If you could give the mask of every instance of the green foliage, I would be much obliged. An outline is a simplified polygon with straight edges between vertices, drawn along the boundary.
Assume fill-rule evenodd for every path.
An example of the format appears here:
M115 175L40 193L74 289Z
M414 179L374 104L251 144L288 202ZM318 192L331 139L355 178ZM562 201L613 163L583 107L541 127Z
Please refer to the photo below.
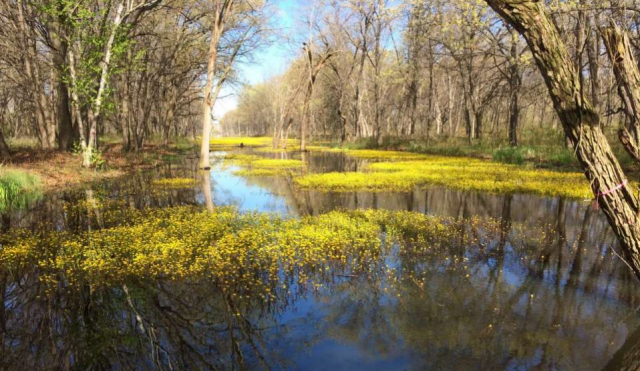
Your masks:
M67 37L77 48L78 58L76 69L76 87L81 106L87 107L94 103L97 94L102 68L101 64L105 57L105 51L113 25L110 20L105 20L105 16L109 18L108 7L102 9L87 1L63 0L53 0L39 6L39 10L55 19L61 20ZM114 41L111 50L111 60L108 72L107 82L113 76L119 74L128 69L135 69L141 57L143 50L125 62L125 58L135 41L128 36L132 25L122 23L116 31ZM115 106L111 100L112 90L107 83L102 98L102 108L106 111L112 110ZM64 66L62 78L70 86L69 66ZM101 23L101 28L95 25Z
M8 170L0 167L0 212L4 212L11 209L17 209L24 208L33 202L42 197L41 186L40 180L37 176L21 170Z
M503 147L494 151L492 156L494 161L503 163L520 165L524 164L526 157L531 155L531 150L526 147Z
M104 159L101 151L97 149L93 148L91 154L90 162L90 166L94 168L98 171L104 171L108 170L108 162ZM72 154L79 156L83 156L83 150L81 145L77 142L72 145Z

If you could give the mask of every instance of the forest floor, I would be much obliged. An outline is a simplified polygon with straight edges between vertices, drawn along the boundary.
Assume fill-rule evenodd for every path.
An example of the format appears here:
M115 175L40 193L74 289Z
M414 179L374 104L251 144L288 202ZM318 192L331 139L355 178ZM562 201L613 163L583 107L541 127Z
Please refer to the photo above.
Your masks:
M72 152L54 151L44 151L29 145L19 145L12 148L12 156L10 161L3 164L3 168L7 170L20 170L39 177L44 191L76 186L85 183L118 177L134 170L152 167L190 153L194 153L195 147L192 141L180 140L166 146L155 142L148 142L140 152L124 152L120 143L108 142L101 145L99 157L99 168L84 168L81 164L81 156Z

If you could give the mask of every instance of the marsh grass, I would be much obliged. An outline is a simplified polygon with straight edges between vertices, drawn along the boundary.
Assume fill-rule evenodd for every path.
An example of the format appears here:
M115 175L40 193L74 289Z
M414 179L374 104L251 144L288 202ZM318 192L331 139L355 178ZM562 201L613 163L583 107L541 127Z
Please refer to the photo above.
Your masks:
M41 182L39 177L28 172L14 169L7 169L0 166L0 212L12 209L17 209L26 207L31 203L42 197Z

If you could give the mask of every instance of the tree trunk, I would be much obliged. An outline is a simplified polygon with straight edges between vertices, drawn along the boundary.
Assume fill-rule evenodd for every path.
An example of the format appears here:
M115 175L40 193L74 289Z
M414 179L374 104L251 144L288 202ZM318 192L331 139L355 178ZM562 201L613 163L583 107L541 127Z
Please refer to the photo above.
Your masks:
M512 147L516 147L519 145L518 140L517 131L519 120L519 94L517 90L514 90L511 94L510 108L509 127L509 142Z
M601 89L599 71L600 68L599 63L599 54L600 46L597 30L594 29L589 35L587 39L587 53L589 64L589 76L591 84L591 96L592 104L597 113L600 109L600 93ZM590 23L595 27L597 23L593 18L590 18Z
M24 54L23 61L25 72L31 86L33 103L35 107L34 113L36 121L36 126L38 138L42 148L49 149L55 147L55 129L49 124L47 106L47 99L45 95L41 77L35 38L33 34L33 27L27 23L25 16L24 0L19 0L17 4L18 10L19 26L21 46ZM30 7L27 3L26 10L29 13Z
M571 144L596 198L621 244L625 257L633 268L636 276L640 278L640 233L638 213L638 202L628 182L599 125L599 117L589 102L581 93L580 79L555 25L547 14L545 2L533 0L486 0L486 2L522 35L526 40L547 87L567 137Z
M11 155L9 148L5 140L5 138L3 134L2 129L0 129L0 158L4 160L8 159L12 156Z
M77 123L78 127L83 158L83 167L89 167L90 165L92 154L92 147L87 148L87 144L84 121L82 113L80 109L80 104L78 92L75 51L73 46L69 46L68 50L67 50L69 62L69 74L71 86L71 96L72 100L71 103L73 115Z
M68 45L60 34L52 34L51 40L55 50L53 54L54 69L53 70L56 76L57 94L57 107L58 149L63 151L70 150L77 139L74 133L71 117L68 87L63 78ZM58 27L58 33L63 27Z
M517 128L518 128L520 108L519 103L520 81L518 59L518 49L517 45L518 41L518 36L516 30L512 31L511 50L511 54L510 79L509 83L510 93L510 100L509 109L510 113L509 118L509 142L511 146L516 147L518 146Z
M209 152L210 144L210 134L212 126L212 114L215 103L221 90L222 86L231 70L232 64L244 40L238 42L235 46L233 51L229 57L228 65L217 83L215 91L213 91L213 82L216 72L216 64L218 53L218 47L224 31L226 19L234 5L234 0L222 0L215 3L215 15L209 48L209 58L207 68L207 78L204 90L203 113L203 128L199 166L203 169L210 169L210 156ZM246 30L244 36L245 38L250 28Z
M203 113L203 119L202 136L199 166L203 169L210 169L210 156L209 152L210 142L210 134L212 126L212 114L214 103L211 97L213 86L213 80L215 76L215 67L218 51L218 45L223 32L222 25L220 3L217 3L216 14L209 49L209 58L207 68L207 78L204 90Z
M621 30L613 24L608 28L602 31L602 35L612 66L618 89L618 94L621 99L624 113L629 124L626 128L622 127L619 132L619 137L626 151L640 164L640 154L638 151L638 141L640 137L640 72L632 51L630 42L626 34L623 34Z
M301 123L300 128L300 150L305 152L306 148L306 142L308 127L309 117L309 113L310 101L313 93L313 89L314 79L310 76L308 81L307 90L305 94L303 105L303 110ZM312 68L311 64L309 67Z

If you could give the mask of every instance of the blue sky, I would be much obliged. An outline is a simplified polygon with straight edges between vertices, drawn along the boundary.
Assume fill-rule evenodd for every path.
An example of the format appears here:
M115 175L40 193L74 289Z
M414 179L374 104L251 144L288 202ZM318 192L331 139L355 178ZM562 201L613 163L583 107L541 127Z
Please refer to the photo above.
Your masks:
M264 81L270 77L284 72L290 60L290 52L285 42L279 41L276 38L276 42L263 50L259 51L254 57L252 63L243 62L238 67L240 79L244 83L253 85ZM275 12L274 26L279 29L277 32L287 35L293 29L294 25L295 10L301 0L272 0L275 7ZM237 86L235 87L224 87L222 93L222 98L217 101L214 110L214 115L217 120L237 106L237 94L241 87Z

